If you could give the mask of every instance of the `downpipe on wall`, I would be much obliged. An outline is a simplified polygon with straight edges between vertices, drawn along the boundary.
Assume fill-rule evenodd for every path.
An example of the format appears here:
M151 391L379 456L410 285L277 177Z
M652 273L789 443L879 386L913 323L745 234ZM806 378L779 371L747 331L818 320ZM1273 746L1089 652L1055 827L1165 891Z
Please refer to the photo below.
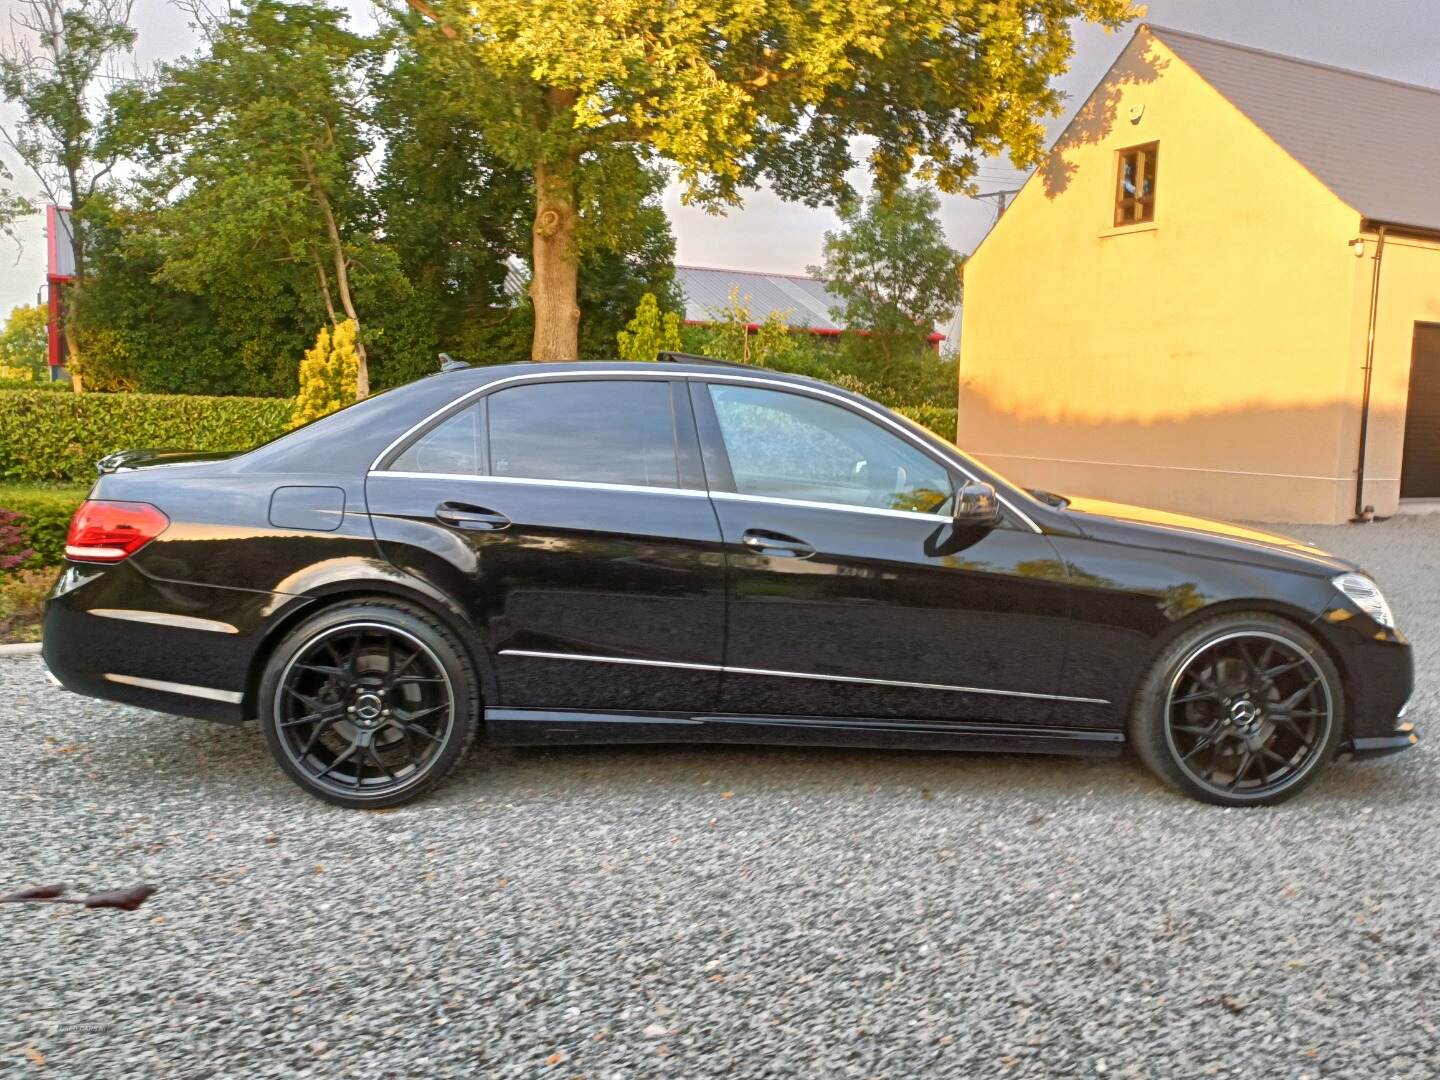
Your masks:
M1364 490L1370 405L1382 264L1387 228L1383 223L1378 227L1376 249L1373 259L1372 279L1363 380L1358 452L1356 474L1355 514L1351 522L1366 523L1374 520L1374 505L1366 505L1364 498Z

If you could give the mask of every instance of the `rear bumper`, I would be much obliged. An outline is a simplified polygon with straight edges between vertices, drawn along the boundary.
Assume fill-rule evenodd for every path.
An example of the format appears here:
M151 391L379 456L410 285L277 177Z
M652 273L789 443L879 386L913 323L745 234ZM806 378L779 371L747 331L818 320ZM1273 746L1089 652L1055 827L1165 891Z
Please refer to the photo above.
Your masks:
M279 599L274 594L154 581L125 563L105 568L69 565L62 574L45 606L41 651L47 675L65 689L84 695L172 714L229 723L246 719L244 699L252 660Z

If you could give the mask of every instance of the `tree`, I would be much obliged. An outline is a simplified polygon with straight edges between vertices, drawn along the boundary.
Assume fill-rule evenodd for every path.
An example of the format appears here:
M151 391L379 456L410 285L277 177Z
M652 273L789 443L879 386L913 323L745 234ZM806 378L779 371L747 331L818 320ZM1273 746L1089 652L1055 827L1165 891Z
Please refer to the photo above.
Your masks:
M904 187L888 194L877 193L862 205L842 210L843 229L824 234L823 265L808 268L842 302L831 312L833 320L850 328L867 330L882 351L889 352L893 340L920 342L941 322L950 320L959 301L961 256L947 245L939 218L939 201L933 190L923 187Z
M709 322L695 330L701 354L729 362L791 370L797 362L809 373L828 378L831 372L811 365L807 349L801 343L800 335L792 331L788 321L794 310L770 311L757 325L750 306L751 297L740 293L738 286L731 285L725 308L708 309Z
M465 108L462 75L416 44L420 18L403 10L386 32L389 56L369 87L374 97L370 120L384 152L371 194L374 225L398 259L400 268L413 286L433 329L430 357L442 350L467 359L479 359L495 346L493 328L509 314L514 299L506 292L507 259L527 253L525 238L531 207L529 176L500 161Z
M48 318L46 310L41 304L14 306L0 333L0 378L45 379L48 353L47 323Z
M86 203L120 158L108 137L109 118L95 89L102 78L115 76L115 62L132 49L137 36L128 23L133 0L19 0L12 18L13 40L0 55L0 95L19 110L18 123L0 129L0 139L35 177L49 201L70 206L76 221L74 244L77 278L83 281L85 261L82 223Z
M291 427L299 427L356 401L355 380L358 363L357 328L353 322L346 320L335 327L332 335L330 327L322 327L318 333L314 347L306 352L299 367L299 390L292 415Z
M613 359L617 338L646 293L654 294L662 310L678 310L684 301L676 284L673 261L676 244L660 199L665 177L660 169L645 169L637 203L629 208L626 228L612 241L616 246L594 246L582 254L578 268L578 302L582 315L579 326L578 358ZM461 355L473 355L489 361L518 361L531 357L534 334L534 307L528 290L523 298L507 297L507 310L485 325L477 326ZM526 198L527 221L532 203Z
M35 206L9 186L14 180L13 173L0 160L0 191L0 234L19 246L19 239L15 226L20 219L35 212Z
M618 355L622 361L655 361L661 351L680 351L680 317L674 312L661 312L654 293L645 293L638 305L634 316L625 329L617 333Z
M1061 99L1049 82L1064 70L1073 45L1068 21L1079 16L1116 27L1133 14L1128 0L896 0L888 5L859 0L699 0L681 5L654 0L408 0L410 6L439 20L435 33L472 72L466 98L490 145L508 164L531 174L536 198L532 228L535 359L565 359L578 353L578 269L583 251L627 218L638 171L658 157L674 163L688 200L715 209L736 204L743 189L767 178L781 195L813 204L846 200L854 138L872 137L869 165L881 190L895 190L913 170L948 191L965 187L981 156L1007 151L1018 167L1034 162L1042 149L1043 119L1060 112Z
M310 279L291 265L252 258L239 273L209 280L200 288L183 289L159 277L184 208L170 206L159 212L118 200L113 192L103 191L92 201L88 215L89 282L74 298L68 313L84 359L86 385L97 390L294 397L296 389L296 358L313 342L317 324L325 318L312 290L303 290Z
M381 280L391 303L407 301L409 287L389 251L362 232L368 206L358 179L360 165L372 149L365 126L362 70L377 57L375 41L344 29L344 14L318 0L246 0L207 29L208 50L160 69L154 88L133 88L114 95L128 144L150 171L141 184L145 204L156 216L148 235L161 265L156 279L194 293L224 297L253 290L259 267L290 274L263 273L267 286L302 295L334 328L347 321L356 324L356 395L370 392L366 337L357 302L363 276Z
M0 97L18 108L19 119L13 126L0 126L0 139L30 172L48 200L71 208L76 290L83 290L86 279L86 207L121 156L110 138L110 116L96 85L107 77L115 78L118 60L132 50L136 36L128 21L133 0L17 0L10 45L0 52ZM32 208L12 192L0 192L0 231L12 236L11 222ZM71 365L79 365L80 357L68 319L66 329Z

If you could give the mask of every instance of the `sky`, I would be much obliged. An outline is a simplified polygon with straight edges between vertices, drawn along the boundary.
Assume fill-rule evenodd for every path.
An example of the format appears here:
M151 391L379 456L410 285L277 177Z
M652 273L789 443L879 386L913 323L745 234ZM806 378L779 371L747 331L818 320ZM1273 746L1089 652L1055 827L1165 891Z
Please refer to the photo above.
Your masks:
M1440 15L1433 0L1151 0L1146 18L1154 23L1404 81L1440 87ZM798 274L819 260L824 232L838 225L833 212L785 203L766 190L749 193L742 208L717 217L681 204L679 188L672 187L664 197L677 240L677 263ZM1075 31L1076 50L1069 71L1057 84L1067 96L1067 114L1051 126L1054 135L1082 102L1130 37L1130 28L1114 34L1084 24ZM165 0L135 0L134 22L139 34L137 61L143 66L189 52L196 43L183 15ZM38 214L23 231L20 252L0 239L0 314L16 303L32 302L44 280L43 226ZM996 200L943 196L942 216L949 242L964 253L973 250L994 222ZM1016 187L1024 177L1002 160L983 163L979 180L982 192ZM371 24L369 0L341 0L362 26ZM0 0L0 38L9 37L8 25L17 0ZM28 195L34 193L4 151L0 152ZM14 116L0 104L0 123ZM855 175L856 186L865 189L863 170Z

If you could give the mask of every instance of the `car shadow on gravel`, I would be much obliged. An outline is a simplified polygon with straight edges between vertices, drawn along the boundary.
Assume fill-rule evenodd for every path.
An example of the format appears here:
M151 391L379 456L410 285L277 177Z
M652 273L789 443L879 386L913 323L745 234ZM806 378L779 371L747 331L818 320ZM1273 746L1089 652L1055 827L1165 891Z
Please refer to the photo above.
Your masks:
M446 783L423 799L421 806L461 806L481 798L559 794L588 797L683 794L702 788L809 797L863 791L911 789L925 798L963 799L1018 794L1042 801L1092 793L1185 799L1157 782L1128 752L1115 759L998 753L751 746L656 744L652 745L545 748L490 748L479 744ZM256 795L308 803L310 798L292 785L273 762L255 725L228 727L152 714L126 726L122 743L97 734L80 764L92 783L124 789L140 781L150 784L169 782L203 797L206 789L243 789ZM1391 760L1335 763L1302 800L1400 806L1426 796L1426 784L1416 782L1422 749Z
M479 749L437 797L462 802L478 793L557 791L602 799L608 794L629 796L664 791L685 792L700 788L810 797L858 790L911 789L926 797L966 798L1002 793L1024 793L1038 798L1066 796L1093 790L1160 790L1159 785L1126 758L1108 759L991 753L859 750L731 745L689 746L661 745Z

